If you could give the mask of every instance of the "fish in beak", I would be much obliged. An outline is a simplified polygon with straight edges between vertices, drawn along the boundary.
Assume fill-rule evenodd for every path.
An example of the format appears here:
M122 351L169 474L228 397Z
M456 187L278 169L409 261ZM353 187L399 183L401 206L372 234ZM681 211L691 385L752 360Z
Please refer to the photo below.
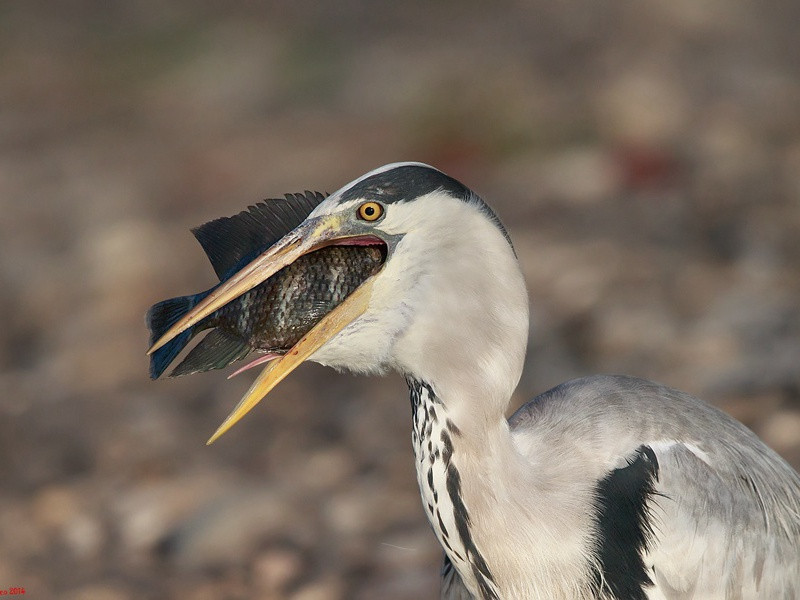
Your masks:
M339 305L326 315L282 357L270 363L257 378L237 405L206 443L211 444L235 424L260 401L283 379L329 340L366 311L371 294L374 275L363 283Z
M219 285L203 293L160 302L150 309L147 320L151 330L151 376L158 377L197 332L212 327L216 328L194 348L172 374L179 375L225 366L254 350L267 353L254 363L270 361L239 403L209 440L210 444L236 423L292 371L367 310L375 276L381 269L386 256L385 244L376 237L348 233L342 216L334 214L308 218L266 247L272 240L262 235L255 245L262 247L258 253L243 248L224 258L231 240L219 238L232 232L230 219L221 219L194 230L221 279ZM254 209L268 205L269 201L238 215L252 238L258 238L259 228L252 225Z

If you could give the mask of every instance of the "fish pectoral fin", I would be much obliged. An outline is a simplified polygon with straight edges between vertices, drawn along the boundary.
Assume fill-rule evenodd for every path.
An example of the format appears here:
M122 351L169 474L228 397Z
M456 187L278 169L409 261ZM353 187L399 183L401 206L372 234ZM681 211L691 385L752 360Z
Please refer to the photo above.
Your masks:
M221 329L217 328L212 331L196 345L176 368L170 373L170 377L185 375L226 367L233 362L245 357L252 349L244 340Z

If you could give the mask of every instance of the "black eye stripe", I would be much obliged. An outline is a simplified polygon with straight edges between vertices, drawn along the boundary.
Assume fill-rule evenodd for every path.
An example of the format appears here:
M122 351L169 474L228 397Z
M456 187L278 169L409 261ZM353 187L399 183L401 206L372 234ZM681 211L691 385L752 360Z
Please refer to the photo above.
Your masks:
M403 164L367 177L347 187L341 194L339 202L375 198L384 206L411 201L426 194L439 190L453 197L473 204L489 217L501 231L509 244L513 247L509 234L495 213L487 204L460 182L429 166L418 164Z

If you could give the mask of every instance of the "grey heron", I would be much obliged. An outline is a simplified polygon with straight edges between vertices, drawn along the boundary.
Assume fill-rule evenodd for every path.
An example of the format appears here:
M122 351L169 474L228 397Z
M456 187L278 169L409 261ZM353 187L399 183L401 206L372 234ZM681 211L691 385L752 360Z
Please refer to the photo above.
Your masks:
M413 450L423 509L445 553L441 598L584 600L711 600L800 598L800 475L737 420L686 394L642 379L619 376L595 376L567 382L532 399L507 420L504 415L522 372L528 336L529 298L510 237L491 208L467 187L436 169L420 163L395 163L371 171L309 208L308 216L177 320L150 350L155 350L310 251L331 245L381 244L386 254L381 269L320 320L290 351L270 363L211 440L229 428L306 358L342 370L373 375L395 369L406 377L411 397Z

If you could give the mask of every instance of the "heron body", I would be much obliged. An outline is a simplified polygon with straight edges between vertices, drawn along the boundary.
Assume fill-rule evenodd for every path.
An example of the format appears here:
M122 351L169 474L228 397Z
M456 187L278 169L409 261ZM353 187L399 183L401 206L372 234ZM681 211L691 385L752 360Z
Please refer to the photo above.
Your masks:
M419 163L395 163L368 173L322 201L301 224L212 294L164 336L154 349L305 253L327 244L384 243L387 257L381 269L258 378L221 431L233 424L304 358L361 374L398 370L408 380L412 409L412 441L423 508L446 556L443 572L442 599L675 600L793 599L800 597L800 475L740 423L689 395L644 380L618 376L597 376L565 383L533 399L508 420L503 416L522 372L528 334L528 301L524 281L509 236L489 207L465 186L435 169Z

